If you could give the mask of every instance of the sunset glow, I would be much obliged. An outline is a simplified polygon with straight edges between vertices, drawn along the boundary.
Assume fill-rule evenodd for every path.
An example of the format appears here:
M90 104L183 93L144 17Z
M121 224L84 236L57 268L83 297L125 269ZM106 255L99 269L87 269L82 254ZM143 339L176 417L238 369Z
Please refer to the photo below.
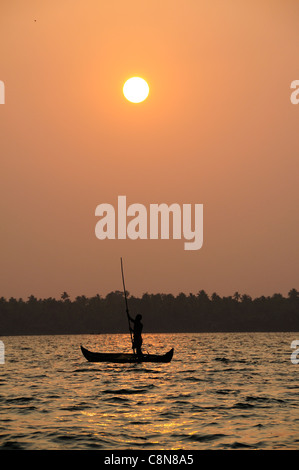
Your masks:
M136 468L149 465L152 470L171 465L177 470L200 468L203 450L299 450L298 402L299 326L299 158L299 67L298 0L252 1L219 0L107 1L23 1L1 0L0 127L1 275L0 292L1 450L99 450L99 465Z
M131 294L142 296L144 292L196 293L203 288L207 293L229 296L238 291L255 297L280 291L283 296L298 285L298 219L294 215L298 210L298 103L296 56L299 42L297 30L298 2L277 2L261 6L255 2L217 2L217 8L210 2L104 2L60 2L24 2L24 7L13 9L9 0L2 0L3 8L0 90L2 226L1 241L3 250L1 296L26 299L32 294L38 298L59 297L64 290L73 298L79 295L105 295L117 288L119 256L123 256L127 263ZM204 204L204 242L201 250L183 250L181 239L145 239L98 239L95 235L95 207L107 203L117 208L119 195L126 195L128 205L173 204ZM127 225L133 226L136 216L127 215Z

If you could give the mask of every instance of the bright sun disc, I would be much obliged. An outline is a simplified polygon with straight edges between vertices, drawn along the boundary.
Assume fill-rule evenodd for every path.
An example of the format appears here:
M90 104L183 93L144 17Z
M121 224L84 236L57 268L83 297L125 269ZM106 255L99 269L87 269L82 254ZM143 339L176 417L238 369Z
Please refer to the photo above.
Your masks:
M135 103L139 103L145 100L147 97L149 93L149 87L146 81L143 79L139 77L132 77L126 81L123 87L123 91L124 95L128 101Z

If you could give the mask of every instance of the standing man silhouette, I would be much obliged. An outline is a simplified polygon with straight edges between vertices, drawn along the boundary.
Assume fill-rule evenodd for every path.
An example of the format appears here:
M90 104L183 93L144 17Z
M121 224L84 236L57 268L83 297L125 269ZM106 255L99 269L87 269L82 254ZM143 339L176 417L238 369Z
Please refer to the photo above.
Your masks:
M143 340L142 337L142 333L143 325L141 321L143 315L137 314L134 320L130 315L129 317L130 321L134 323L134 329L130 328L133 334L133 347L134 351L136 349L137 356L140 357L142 356L142 352L141 348Z

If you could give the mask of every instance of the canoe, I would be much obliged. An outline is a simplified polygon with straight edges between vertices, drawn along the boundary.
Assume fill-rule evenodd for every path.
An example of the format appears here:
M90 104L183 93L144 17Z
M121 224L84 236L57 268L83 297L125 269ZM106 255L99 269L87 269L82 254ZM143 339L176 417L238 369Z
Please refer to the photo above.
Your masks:
M81 346L81 350L84 357L90 362L102 362L125 363L135 363L146 362L167 363L171 361L173 356L174 350L173 348L169 351L163 355L148 354L144 354L140 357L138 357L132 353L106 353L92 352Z

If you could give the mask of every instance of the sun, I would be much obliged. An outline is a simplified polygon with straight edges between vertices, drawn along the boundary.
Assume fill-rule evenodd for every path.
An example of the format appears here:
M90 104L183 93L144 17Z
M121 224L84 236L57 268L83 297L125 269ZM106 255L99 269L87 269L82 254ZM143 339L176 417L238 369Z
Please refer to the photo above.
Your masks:
M137 77L132 77L126 81L123 87L123 93L126 99L131 102L135 103L139 103L143 101L148 97L149 91L149 87L147 83L143 78Z

